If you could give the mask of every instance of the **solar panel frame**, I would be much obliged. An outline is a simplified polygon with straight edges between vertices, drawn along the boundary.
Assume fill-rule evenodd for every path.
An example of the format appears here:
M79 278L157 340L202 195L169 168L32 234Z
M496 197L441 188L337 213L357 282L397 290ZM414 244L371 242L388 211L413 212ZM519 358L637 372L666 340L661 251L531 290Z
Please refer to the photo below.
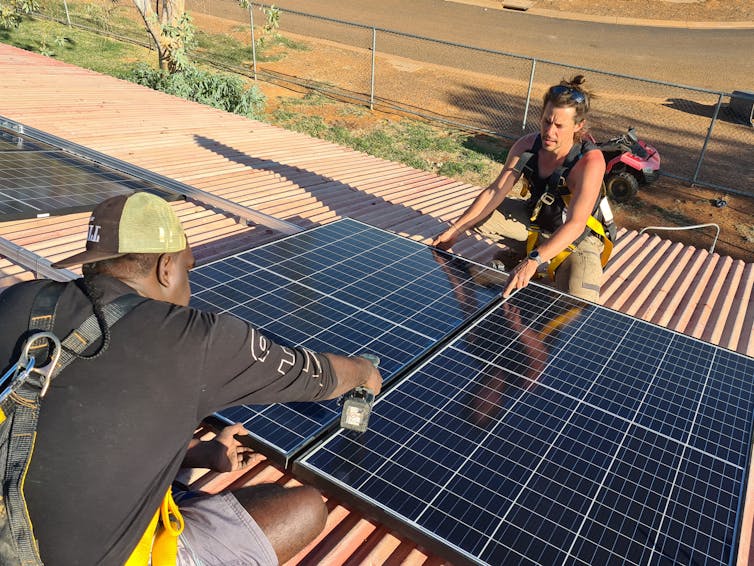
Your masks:
M151 192L169 201L181 199L182 195L165 187L126 174L67 152L48 143L37 140L28 134L0 127L0 221L6 221L90 211L101 201L112 196L131 193L138 190Z
M334 433L295 462L293 473L394 528L409 531L423 545L458 564L655 564L669 559L681 563L731 564L735 558L754 421L754 389L750 383L754 368L751 358L607 309L562 296L551 290L533 285L475 320L466 332L400 380L375 404L369 430L361 435L344 430ZM532 329L550 341L550 351L529 354L529 360L546 363L535 380L525 374L520 341L495 350L494 330L504 333L496 345L505 344L512 327ZM463 378L470 382L481 374L492 384L503 374L508 382L502 391L483 387L475 405L454 402L447 391L462 392ZM590 380L572 352L580 350L582 359L603 359L600 379ZM630 325L623 348L604 349L583 328L596 329L613 344ZM664 525L651 545L635 541L651 519ZM666 362L653 371L647 348L662 350L666 338ZM508 509L493 532L485 531L495 515L490 509ZM424 458L431 451L441 451L449 464ZM502 411L472 427L487 408ZM469 358L468 367L454 375L453 366ZM688 494L694 494L704 512L696 512ZM687 399L692 399L693 419L684 414ZM468 461L470 447L479 452L478 462ZM700 546L721 557L718 561L700 552ZM561 326L555 330L544 324L560 318ZM588 326L575 325L585 315L592 321ZM442 402L456 408L454 412L437 407ZM630 370L639 377L634 382L624 375ZM573 542L565 549L558 546L563 539ZM592 480L595 470L602 472L599 482ZM711 358L706 375L701 363ZM494 323L495 316L507 321L506 325ZM421 499L423 490L435 499ZM594 497L580 497L589 489ZM476 444L475 436L487 436Z
M344 218L196 268L192 273L192 306L216 312L227 312L246 320L282 344L349 355L370 352L381 357L380 369L386 386L399 374L406 371L490 304L499 300L500 289L477 285L467 271L471 263L446 253L435 251L423 244L355 220ZM241 422L246 424L256 448L281 465L287 466L295 455L337 425L340 413L338 402L334 400L322 403L289 403L261 407L246 405L226 410L214 415L226 423ZM464 311L454 293L470 293L478 303Z

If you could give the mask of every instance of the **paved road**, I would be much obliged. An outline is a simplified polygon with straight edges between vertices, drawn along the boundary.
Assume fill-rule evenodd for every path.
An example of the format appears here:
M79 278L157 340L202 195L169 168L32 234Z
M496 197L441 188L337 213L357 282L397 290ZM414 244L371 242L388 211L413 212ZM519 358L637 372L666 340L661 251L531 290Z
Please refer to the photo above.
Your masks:
M627 26L555 19L506 10L486 9L477 6L439 0L382 0L375 2L344 0L277 0L274 4L282 8L449 41L616 73L727 92L734 90L754 90L754 30L687 29ZM223 3L236 4L235 0L214 0L213 11L217 11ZM301 29L290 29L292 17L287 23L283 14L283 28L298 33L306 33Z

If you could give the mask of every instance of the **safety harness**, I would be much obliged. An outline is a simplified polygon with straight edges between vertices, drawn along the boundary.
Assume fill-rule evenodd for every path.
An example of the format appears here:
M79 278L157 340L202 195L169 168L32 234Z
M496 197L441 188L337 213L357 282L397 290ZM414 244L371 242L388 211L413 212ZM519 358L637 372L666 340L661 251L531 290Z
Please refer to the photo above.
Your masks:
M64 368L103 336L95 313L91 315L61 342L53 332L57 303L67 284L50 281L35 296L30 313L28 329L23 338L20 359L0 377L0 472L2 476L2 500L0 504L0 564L11 566L43 566L23 493L24 484L33 453L41 401L48 391L50 384ZM127 564L131 566L146 566L152 554L152 564L161 566L176 563L177 537L184 525L169 489L161 505ZM133 294L122 296L102 308L106 327L111 327L146 298Z
M525 198L530 191L530 223L526 245L527 254L536 248L543 230L551 233L563 223L565 211L569 206L571 195L567 185L567 179L571 170L586 152L597 147L587 142L575 144L561 165L545 180L538 176L538 153L542 146L539 134L531 149L521 154L516 170L522 173L525 182L521 193ZM581 235L565 249L550 260L547 271L553 281L557 269L586 237L593 234L600 238L603 243L601 262L603 269L609 260L617 235L617 231L606 195L606 189L603 181L600 191L600 195Z

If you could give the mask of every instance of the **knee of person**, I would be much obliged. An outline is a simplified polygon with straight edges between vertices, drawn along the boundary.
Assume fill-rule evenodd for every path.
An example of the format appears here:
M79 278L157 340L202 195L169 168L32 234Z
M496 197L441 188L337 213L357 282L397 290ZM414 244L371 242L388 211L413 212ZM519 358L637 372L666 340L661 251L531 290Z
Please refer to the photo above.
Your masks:
M299 501L302 508L307 510L314 525L318 526L319 530L324 529L328 514L327 507L320 492L316 489L310 486L301 486L296 488Z

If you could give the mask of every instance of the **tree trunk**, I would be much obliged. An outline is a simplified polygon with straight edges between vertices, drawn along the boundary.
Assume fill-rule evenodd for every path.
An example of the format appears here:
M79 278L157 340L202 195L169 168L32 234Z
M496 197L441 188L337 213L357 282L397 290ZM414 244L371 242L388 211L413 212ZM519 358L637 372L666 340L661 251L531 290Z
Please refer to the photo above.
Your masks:
M173 72L178 68L173 54L183 48L183 40L181 34L166 35L165 30L169 28L175 29L179 27L180 21L185 11L185 0L159 0L155 2L148 0L133 0L134 4L142 17L148 33L156 45L159 66L161 70Z

